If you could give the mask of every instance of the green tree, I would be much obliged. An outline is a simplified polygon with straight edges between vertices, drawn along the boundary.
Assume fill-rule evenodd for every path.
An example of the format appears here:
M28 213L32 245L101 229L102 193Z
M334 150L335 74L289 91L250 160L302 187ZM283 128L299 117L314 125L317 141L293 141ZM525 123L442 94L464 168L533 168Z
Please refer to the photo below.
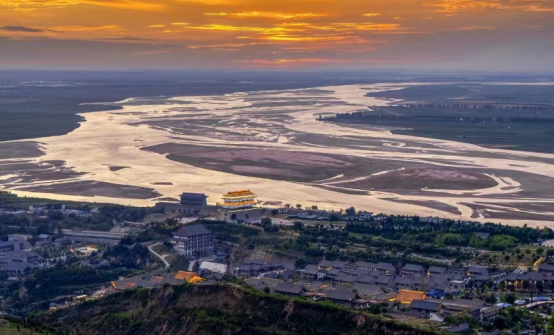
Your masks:
M349 216L356 216L356 212L357 213L355 208L353 207L351 207L346 210L346 215Z
M267 228L265 227L270 227L272 224L272 219L267 217L266 218L262 218L261 223L262 227Z
M552 315L549 320L547 327L547 335L554 335L554 315Z

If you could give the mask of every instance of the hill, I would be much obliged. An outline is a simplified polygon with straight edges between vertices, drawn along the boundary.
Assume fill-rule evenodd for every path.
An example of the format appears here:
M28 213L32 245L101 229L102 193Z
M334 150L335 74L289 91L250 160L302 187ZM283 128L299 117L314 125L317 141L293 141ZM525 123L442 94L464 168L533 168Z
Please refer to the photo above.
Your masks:
M31 323L43 325L44 333L113 334L180 334L295 334L377 334L381 335L394 334L433 334L429 331L422 330L367 314L356 312L329 303L313 303L297 299L292 301L286 297L261 293L251 289L231 284L220 285L178 286L167 286L156 290L137 289L114 294L102 299L52 313L40 314L29 319Z

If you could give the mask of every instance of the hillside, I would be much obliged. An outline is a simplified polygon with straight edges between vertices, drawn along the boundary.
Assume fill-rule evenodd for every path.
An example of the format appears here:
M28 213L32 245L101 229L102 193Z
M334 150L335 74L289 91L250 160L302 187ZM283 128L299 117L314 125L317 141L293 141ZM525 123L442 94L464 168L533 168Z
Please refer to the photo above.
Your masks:
M299 300L291 301L285 297L265 294L228 283L227 285L169 286L154 290L138 289L115 294L98 301L90 302L68 309L46 314L41 314L30 319L33 324L41 324L47 328L46 332L88 334L181 334L289 334L293 333L308 334L324 333L329 334L431 334L431 332L417 329L377 317L350 311L334 305L308 302Z

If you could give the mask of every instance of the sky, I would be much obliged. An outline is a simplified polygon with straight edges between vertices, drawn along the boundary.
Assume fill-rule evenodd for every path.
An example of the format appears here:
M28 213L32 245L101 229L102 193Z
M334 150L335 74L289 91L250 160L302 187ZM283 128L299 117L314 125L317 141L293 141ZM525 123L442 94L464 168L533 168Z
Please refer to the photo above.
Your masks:
M296 69L347 69L351 70L396 69L454 71L471 71L554 72L554 0L0 0L0 69Z

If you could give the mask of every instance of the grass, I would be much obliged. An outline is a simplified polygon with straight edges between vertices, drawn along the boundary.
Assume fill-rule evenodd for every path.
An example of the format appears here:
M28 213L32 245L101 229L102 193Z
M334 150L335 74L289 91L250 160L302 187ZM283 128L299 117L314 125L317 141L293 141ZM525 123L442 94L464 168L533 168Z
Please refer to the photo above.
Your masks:
M10 323L8 327L0 327L0 334L3 335L17 335L15 334L22 335L41 335L41 333L25 328L21 325L19 325L19 331L18 329L18 325L14 323Z
M544 257L546 252L545 248L538 246L523 245L513 249L505 251L504 253L497 251L486 252L479 256L481 260L486 259L487 257L493 260L497 259L500 264L504 265L523 266L527 266L531 267L534 263L537 256L537 251L540 247L545 250L539 257ZM520 249L520 252L523 256L521 260L517 259L516 249ZM510 260L506 261L505 258L506 255L510 256ZM511 253L514 252L514 255ZM535 255L535 257L532 256Z

